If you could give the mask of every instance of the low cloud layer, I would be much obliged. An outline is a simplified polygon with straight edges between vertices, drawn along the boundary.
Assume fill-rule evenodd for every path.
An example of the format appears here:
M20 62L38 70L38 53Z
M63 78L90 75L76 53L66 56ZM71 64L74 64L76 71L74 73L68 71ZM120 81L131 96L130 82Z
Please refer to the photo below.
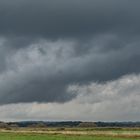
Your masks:
M98 120L107 121L131 121L129 120L135 121L139 120L140 114L140 104L139 100L140 96L139 93L140 89L139 84L140 86L140 75L127 75L117 80L108 82L104 84L90 83L91 84L85 86L77 85L73 85L69 86L68 90L76 92L77 96L77 97L70 101L63 104L53 103L40 103L42 104L37 103L5 105L0 107L0 113L1 111L0 118L3 120L9 121L26 120L60 120L58 121L67 120L73 120L96 121L100 121Z

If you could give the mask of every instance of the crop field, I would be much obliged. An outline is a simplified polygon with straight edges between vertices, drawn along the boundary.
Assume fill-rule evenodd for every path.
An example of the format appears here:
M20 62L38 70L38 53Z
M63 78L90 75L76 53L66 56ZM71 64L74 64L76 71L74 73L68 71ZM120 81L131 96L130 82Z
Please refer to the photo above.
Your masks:
M41 128L39 129L32 128L28 129L22 128L17 128L19 129L14 129L10 130L2 129L0 131L0 140L140 140L140 130L139 128L135 129L115 129L111 128L101 129L103 128L94 129L84 128L86 129L80 128L52 128L46 129Z

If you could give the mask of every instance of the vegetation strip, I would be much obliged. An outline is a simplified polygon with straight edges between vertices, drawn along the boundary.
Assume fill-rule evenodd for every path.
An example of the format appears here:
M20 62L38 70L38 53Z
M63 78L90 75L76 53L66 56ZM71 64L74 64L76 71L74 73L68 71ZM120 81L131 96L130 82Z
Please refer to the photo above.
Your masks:
M60 131L45 131L37 130L39 131L35 130L4 130L4 129L0 131L2 133L18 134L34 134L32 135L37 134L44 134L48 135L46 134L53 135L65 135L70 136L68 135L75 136L102 136L109 137L107 136L111 137L130 138L140 138L140 131L114 131L113 130L111 131L112 130L106 131L96 131L98 130L92 131L64 131L66 130Z

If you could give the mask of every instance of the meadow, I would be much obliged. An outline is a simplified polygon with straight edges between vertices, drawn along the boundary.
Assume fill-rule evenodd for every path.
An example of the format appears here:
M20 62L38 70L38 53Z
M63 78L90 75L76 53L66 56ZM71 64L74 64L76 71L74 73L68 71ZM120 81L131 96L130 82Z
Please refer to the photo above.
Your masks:
M97 136L79 135L80 136L76 135L56 135L40 134L30 134L14 133L0 133L0 140L131 140L140 139L138 138L126 138L120 137L104 136Z
M138 128L133 129L129 128L123 129L115 128L60 128L52 128L46 129L36 128L38 129L32 128L27 129L23 128L14 129L10 130L2 129L0 131L0 140L140 140L140 129Z

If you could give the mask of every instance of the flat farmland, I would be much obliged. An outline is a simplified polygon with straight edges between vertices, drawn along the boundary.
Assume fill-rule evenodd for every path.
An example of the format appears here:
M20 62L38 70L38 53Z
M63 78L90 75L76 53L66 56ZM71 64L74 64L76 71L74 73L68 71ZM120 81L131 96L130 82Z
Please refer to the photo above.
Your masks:
M0 130L0 140L140 140L140 129L138 128L133 129L131 128L119 129L121 128L94 128L96 129L90 128L48 128L50 129L42 128L20 128L16 128L18 129L13 129L9 130L3 129Z
M140 139L138 138L133 138L121 137L105 136L96 136L80 135L56 135L52 134L54 135L42 134L27 134L23 133L25 134L21 133L0 133L0 140L131 140Z

